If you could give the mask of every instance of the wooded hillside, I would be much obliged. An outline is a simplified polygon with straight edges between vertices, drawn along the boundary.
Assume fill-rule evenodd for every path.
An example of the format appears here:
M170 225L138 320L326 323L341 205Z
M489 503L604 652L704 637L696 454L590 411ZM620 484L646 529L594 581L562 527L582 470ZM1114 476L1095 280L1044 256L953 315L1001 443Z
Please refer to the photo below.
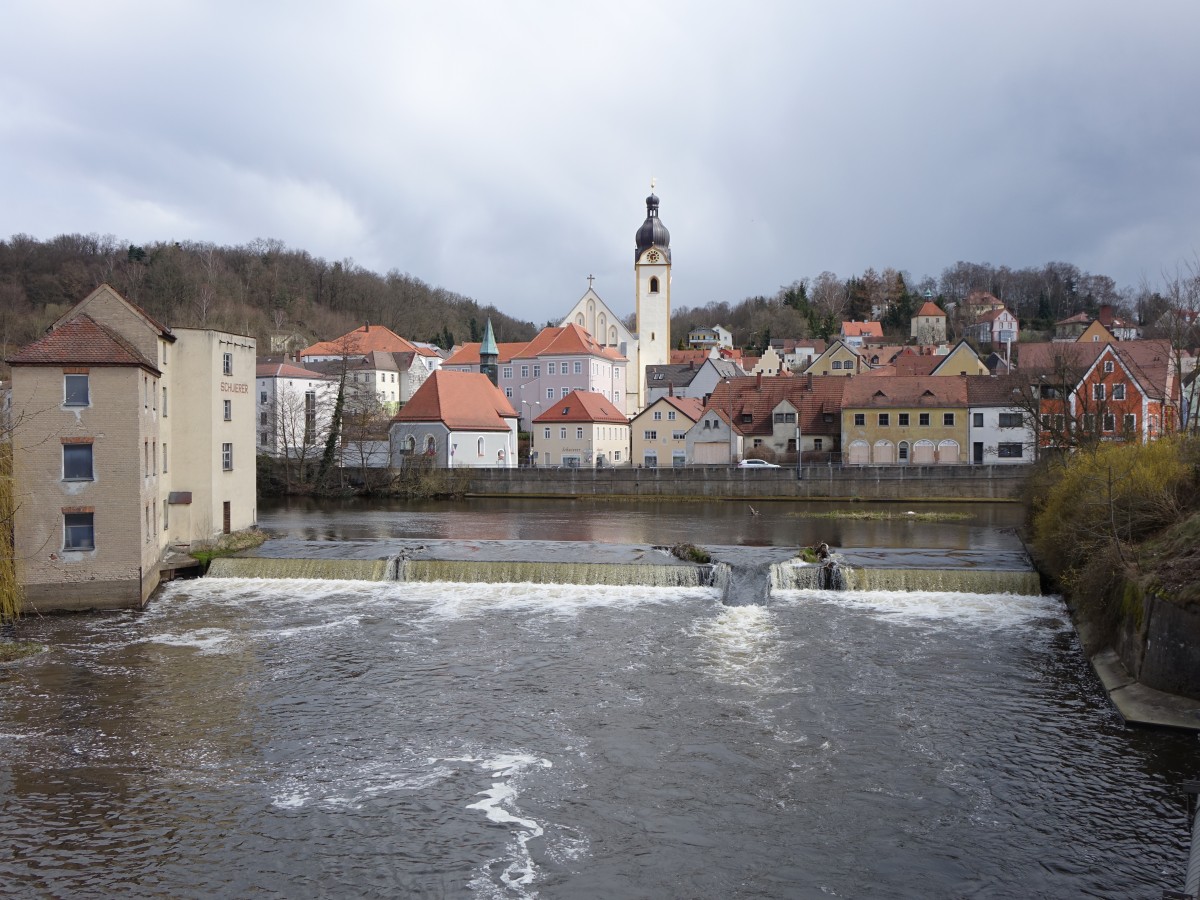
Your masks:
M457 342L480 339L487 319L491 317L498 341L529 340L536 332L535 326L448 290L426 284L417 277L393 271L383 276L362 268L349 259L332 263L274 240L256 240L244 246L227 247L195 242L122 245L112 236L70 234L43 241L20 234L0 243L0 343L5 357L34 338L67 309L105 281L166 325L216 328L257 337L261 353L269 352L271 335L295 333L306 343L338 336L368 321L384 325L408 339L435 343L447 349Z

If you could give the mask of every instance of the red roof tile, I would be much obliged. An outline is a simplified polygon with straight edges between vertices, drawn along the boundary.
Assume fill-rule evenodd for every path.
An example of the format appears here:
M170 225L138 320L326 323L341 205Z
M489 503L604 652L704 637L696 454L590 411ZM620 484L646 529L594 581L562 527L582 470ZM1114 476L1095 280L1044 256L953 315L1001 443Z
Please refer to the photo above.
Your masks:
M857 379L835 376L801 376L796 378L744 377L718 383L708 399L705 412L714 412L727 422L731 406L735 429L743 435L772 433L773 428L773 410L785 399L798 410L798 423L803 434L840 434L840 411L843 389ZM744 415L751 415L751 423L743 422ZM825 415L830 415L831 421L825 422Z
M440 369L433 372L413 395L410 401L392 418L395 422L440 422L453 431L505 431L510 429L505 418L516 418L517 414L510 403L485 375L479 373L451 371Z
M844 408L937 407L965 407L967 403L967 390L964 378L939 376L898 376L845 379L847 383L842 400Z
M276 377L287 378L324 379L331 377L319 372L287 363L261 363L256 365L256 378L263 378Z
M916 317L928 317L935 316L946 317L946 313L932 301L926 301L915 314Z
M25 365L140 366L158 373L157 367L143 356L135 347L119 335L84 314L59 325L43 337L21 348L7 360L10 365Z
M553 422L579 422L629 424L629 419L615 407L613 403L599 394L592 392L573 391L566 397L561 399L534 420L536 424L544 425Z
M382 325L372 325L368 323L332 341L319 342L301 351L299 356L365 355L373 351L400 352L414 352L423 356L437 356L436 352L426 347L420 347L401 337Z

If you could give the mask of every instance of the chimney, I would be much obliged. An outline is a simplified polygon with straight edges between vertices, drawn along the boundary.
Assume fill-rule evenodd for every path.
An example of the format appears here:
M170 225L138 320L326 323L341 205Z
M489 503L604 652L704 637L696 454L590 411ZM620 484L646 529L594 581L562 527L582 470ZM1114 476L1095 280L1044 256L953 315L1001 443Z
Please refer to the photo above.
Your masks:
M1113 323L1113 313L1111 305L1105 304L1100 306L1098 313L1098 321L1107 328L1110 328Z
M806 390L811 392L813 388L813 375L810 371L807 375L807 381Z
M669 397L673 397L674 396L673 389L673 384L669 384L668 387L668 391L669 391L668 395Z
M762 373L763 372L759 371L756 377L756 387L755 385L757 391L761 391Z

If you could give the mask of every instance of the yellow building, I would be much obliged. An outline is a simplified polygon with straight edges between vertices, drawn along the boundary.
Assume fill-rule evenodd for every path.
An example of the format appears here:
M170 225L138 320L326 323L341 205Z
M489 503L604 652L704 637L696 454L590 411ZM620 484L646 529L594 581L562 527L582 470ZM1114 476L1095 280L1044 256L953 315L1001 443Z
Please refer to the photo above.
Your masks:
M870 368L858 351L839 340L835 340L823 353L816 357L805 371L806 374L817 375L852 376L860 373Z
M57 320L46 335L11 356L13 477L17 511L14 525L16 558L27 606L37 611L142 606L159 583L159 565L170 543L206 539L254 524L256 517L254 410L255 341L251 338L201 329L170 330L104 284Z
M966 379L961 377L937 377L877 376L852 380L846 384L842 405L842 445L844 463L852 465L906 465L955 464L968 462L968 409Z
M632 463L650 468L661 467L683 467L686 463L686 433L700 418L704 410L701 399L666 396L655 401L631 421Z

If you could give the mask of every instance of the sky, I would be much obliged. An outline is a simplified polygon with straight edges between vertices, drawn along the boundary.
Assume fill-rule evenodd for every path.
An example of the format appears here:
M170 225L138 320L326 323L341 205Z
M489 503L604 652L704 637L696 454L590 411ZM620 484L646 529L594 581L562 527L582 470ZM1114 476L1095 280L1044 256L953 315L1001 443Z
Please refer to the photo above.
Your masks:
M1121 3L1086 0L779 2L383 2L66 2L9 0L0 6L0 236L96 233L139 244L170 240L239 245L261 237L382 273L396 269L538 324L563 317L595 277L595 289L620 315L633 310L633 236L644 219L652 178L672 240L674 308L740 300L830 269L842 277L887 267L933 277L959 260L1023 268L1061 260L1134 287L1196 260L1200 245L1200 3L1191 0Z

